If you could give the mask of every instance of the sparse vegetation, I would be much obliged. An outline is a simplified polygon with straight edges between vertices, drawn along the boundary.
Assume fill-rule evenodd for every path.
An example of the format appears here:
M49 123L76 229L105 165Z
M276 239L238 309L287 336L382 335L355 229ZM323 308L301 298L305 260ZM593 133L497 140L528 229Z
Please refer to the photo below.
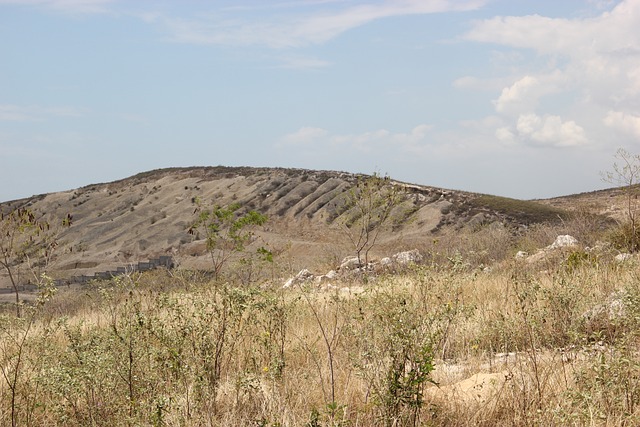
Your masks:
M381 232L387 223L392 222L392 216L394 209L404 200L404 192L402 188L393 184L388 176L384 176L374 173L373 175L359 178L355 186L344 195L340 208L342 218L341 226L352 245L354 251L360 265L366 265L369 260L369 254L375 245Z
M256 271L279 260L265 248L244 252L267 217L250 209L249 203L207 207L187 193L183 201L197 217L181 229L191 228L212 252L211 273L186 269L126 274L76 290L63 288L56 294L49 276L40 276L40 298L24 305L20 318L10 304L0 308L0 426L103 426L121 425L184 426L428 426L637 425L640 420L640 281L636 256L617 261L607 241L611 236L594 217L570 214L540 205L487 196L473 201L472 207L530 220L546 218L554 221L525 226L494 220L469 227L442 229L439 235L425 233L417 246L424 258L421 264L373 271L364 284L355 276L337 276L321 283L309 282L283 290L280 274L260 275ZM575 233L582 245L539 253L559 235ZM324 242L327 268L339 264L345 250L328 240ZM341 207L338 212L354 224L364 217ZM149 208L144 224L165 218ZM522 250L541 257L516 260L515 253ZM76 252L84 252L85 239L71 242ZM377 216L366 229L370 231L383 220ZM138 237L138 243L151 244L149 238ZM372 202L372 210L384 209L380 203ZM293 260L284 259L288 271ZM378 242L372 233L368 243Z
M614 163L611 171L605 172L602 175L604 181L618 187L622 190L625 203L624 218L616 232L612 236L614 244L621 249L631 252L636 252L640 247L640 225L638 219L638 194L640 190L640 155L630 153L620 147L616 154Z
M426 264L398 275L378 277L374 284L342 290L296 289L214 282L187 272L131 274L88 290L90 307L48 309L48 295L23 321L5 314L0 320L3 337L0 355L3 368L1 423L12 425L222 425L233 426L256 425L386 425L390 426L587 424L630 425L638 420L640 399L638 321L640 294L635 267L621 267L603 259L585 263L570 255L571 270L561 263L553 270L539 273L517 265L506 265L491 273L477 273L460 257L445 264ZM488 375L493 381L467 391L462 380ZM620 309L610 313L611 304Z
M497 212L503 215L510 216L519 221L526 224L544 222L555 222L570 218L569 213L563 210L539 203L531 201L525 201L521 200L489 195L481 195L468 202L471 207L477 209L484 209Z
M28 277L27 281L36 285L40 284L41 275L45 273L48 265L58 244L58 236L60 227L67 227L71 225L72 216L68 215L58 224L51 224L28 207L14 209L6 213L0 211L0 267L7 274L15 296L15 306L17 317L21 317L20 287L25 281L25 276Z
M206 249L210 255L215 279L219 278L223 268L230 258L243 252L254 236L253 227L265 225L268 217L253 210L242 212L240 203L235 203L225 207L217 206L208 209L197 198L195 202L197 207L194 213L199 214L196 220L187 231L197 239L205 239ZM255 254L264 259L270 259L270 252L263 247L259 247Z

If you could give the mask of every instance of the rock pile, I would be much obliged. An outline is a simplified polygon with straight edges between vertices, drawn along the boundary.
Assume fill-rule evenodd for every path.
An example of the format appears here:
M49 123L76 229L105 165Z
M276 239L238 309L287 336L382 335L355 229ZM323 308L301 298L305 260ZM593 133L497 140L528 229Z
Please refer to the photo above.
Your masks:
M558 235L553 243L542 249L539 249L535 254L531 255L524 251L518 251L515 256L515 260L523 260L529 263L535 263L547 259L550 255L559 250L570 248L578 247L578 240L569 235Z
M331 270L327 273L323 275L315 275L307 269L303 269L295 275L291 277L283 284L283 288L290 288L296 285L312 283L329 288L335 288L331 282L340 276L347 277L352 274L364 272L372 272L374 273L399 267L403 267L422 262L424 256L416 249L397 253L389 257L382 258L380 261L372 261L363 266L358 257L352 256L344 258L336 270Z

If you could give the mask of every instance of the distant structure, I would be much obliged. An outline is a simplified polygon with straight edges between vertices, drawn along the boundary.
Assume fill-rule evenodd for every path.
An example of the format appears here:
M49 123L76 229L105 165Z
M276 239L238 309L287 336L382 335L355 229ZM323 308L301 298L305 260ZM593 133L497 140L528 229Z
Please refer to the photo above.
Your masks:
M71 276L70 278L54 280L57 287L58 286L73 284L85 284L95 280L106 280L132 272L141 272L153 270L159 268L173 269L175 265L173 258L170 256L161 256L158 258L151 259L147 262L139 262L126 267L118 267L116 270L97 272L93 275L89 275Z
M66 285L77 284L86 284L94 280L106 280L132 272L141 272L153 270L159 268L174 269L175 263L171 256L160 256L159 258L151 259L147 262L139 262L136 264L132 264L126 267L119 267L115 270L109 271L97 272L93 275L88 275L72 276L68 278L54 280L54 284L58 287ZM37 286L30 283L17 286L20 292L24 291L29 292L37 291ZM0 288L0 294L9 293L15 292L12 288Z

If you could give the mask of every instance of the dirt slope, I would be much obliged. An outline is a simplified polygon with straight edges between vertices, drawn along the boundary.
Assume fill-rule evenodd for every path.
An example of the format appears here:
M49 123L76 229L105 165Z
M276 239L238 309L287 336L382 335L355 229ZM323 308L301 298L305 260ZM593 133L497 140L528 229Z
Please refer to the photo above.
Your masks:
M196 197L209 204L227 205L234 202L269 215L270 221L258 236L274 250L287 253L297 265L307 265L323 257L340 256L346 240L340 228L339 210L346 193L360 177L347 173L309 170L230 167L194 167L156 170L111 183L90 185L79 189L37 196L0 205L3 211L26 205L39 212L58 217L71 213L74 219L73 226L63 234L68 249L60 253L54 265L55 274L59 277L102 271L163 255L171 255L182 265L195 268L208 266L202 242L195 242L186 231L193 220ZM563 213L556 208L530 202L395 182L405 190L404 203L394 211L395 225L381 235L380 250L408 248L442 231L494 222L515 226L558 217Z

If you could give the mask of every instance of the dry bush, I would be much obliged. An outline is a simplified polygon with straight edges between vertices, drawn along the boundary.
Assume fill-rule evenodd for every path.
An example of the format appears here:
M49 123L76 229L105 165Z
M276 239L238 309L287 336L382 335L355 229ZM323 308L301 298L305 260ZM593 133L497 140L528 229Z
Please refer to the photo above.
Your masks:
M488 273L473 267L500 256L498 247L486 258L473 258L475 251L497 238L512 242L500 231L488 229L464 236L471 249L445 261L444 267L430 263L343 290L299 286L289 290L217 282L185 270L126 276L101 286L76 305L53 301L36 318L28 333L7 316L0 318L0 332L4 333L0 353L1 366L15 366L17 348L11 338L26 336L20 377L14 395L21 404L14 418L21 425L142 425L309 426L372 425L405 426L428 425L633 425L637 421L640 392L639 320L640 316L640 280L633 265L600 264L600 260L578 263L568 270L565 257L550 271L522 270L519 264L509 263ZM8 383L4 379L0 384L0 424L11 424ZM486 378L484 385L462 388L475 378Z
M424 243L419 249L426 256L425 264L440 268L452 265L461 261L470 269L489 267L512 257L515 253L515 246L517 239L512 230L497 224L490 224L475 229L467 228L458 231L436 236Z
M586 246L592 247L603 241L607 241L607 237L611 229L616 227L616 222L609 218L594 214L588 207L575 209L569 218L563 222L566 232L565 234L569 234L575 237L582 244Z

